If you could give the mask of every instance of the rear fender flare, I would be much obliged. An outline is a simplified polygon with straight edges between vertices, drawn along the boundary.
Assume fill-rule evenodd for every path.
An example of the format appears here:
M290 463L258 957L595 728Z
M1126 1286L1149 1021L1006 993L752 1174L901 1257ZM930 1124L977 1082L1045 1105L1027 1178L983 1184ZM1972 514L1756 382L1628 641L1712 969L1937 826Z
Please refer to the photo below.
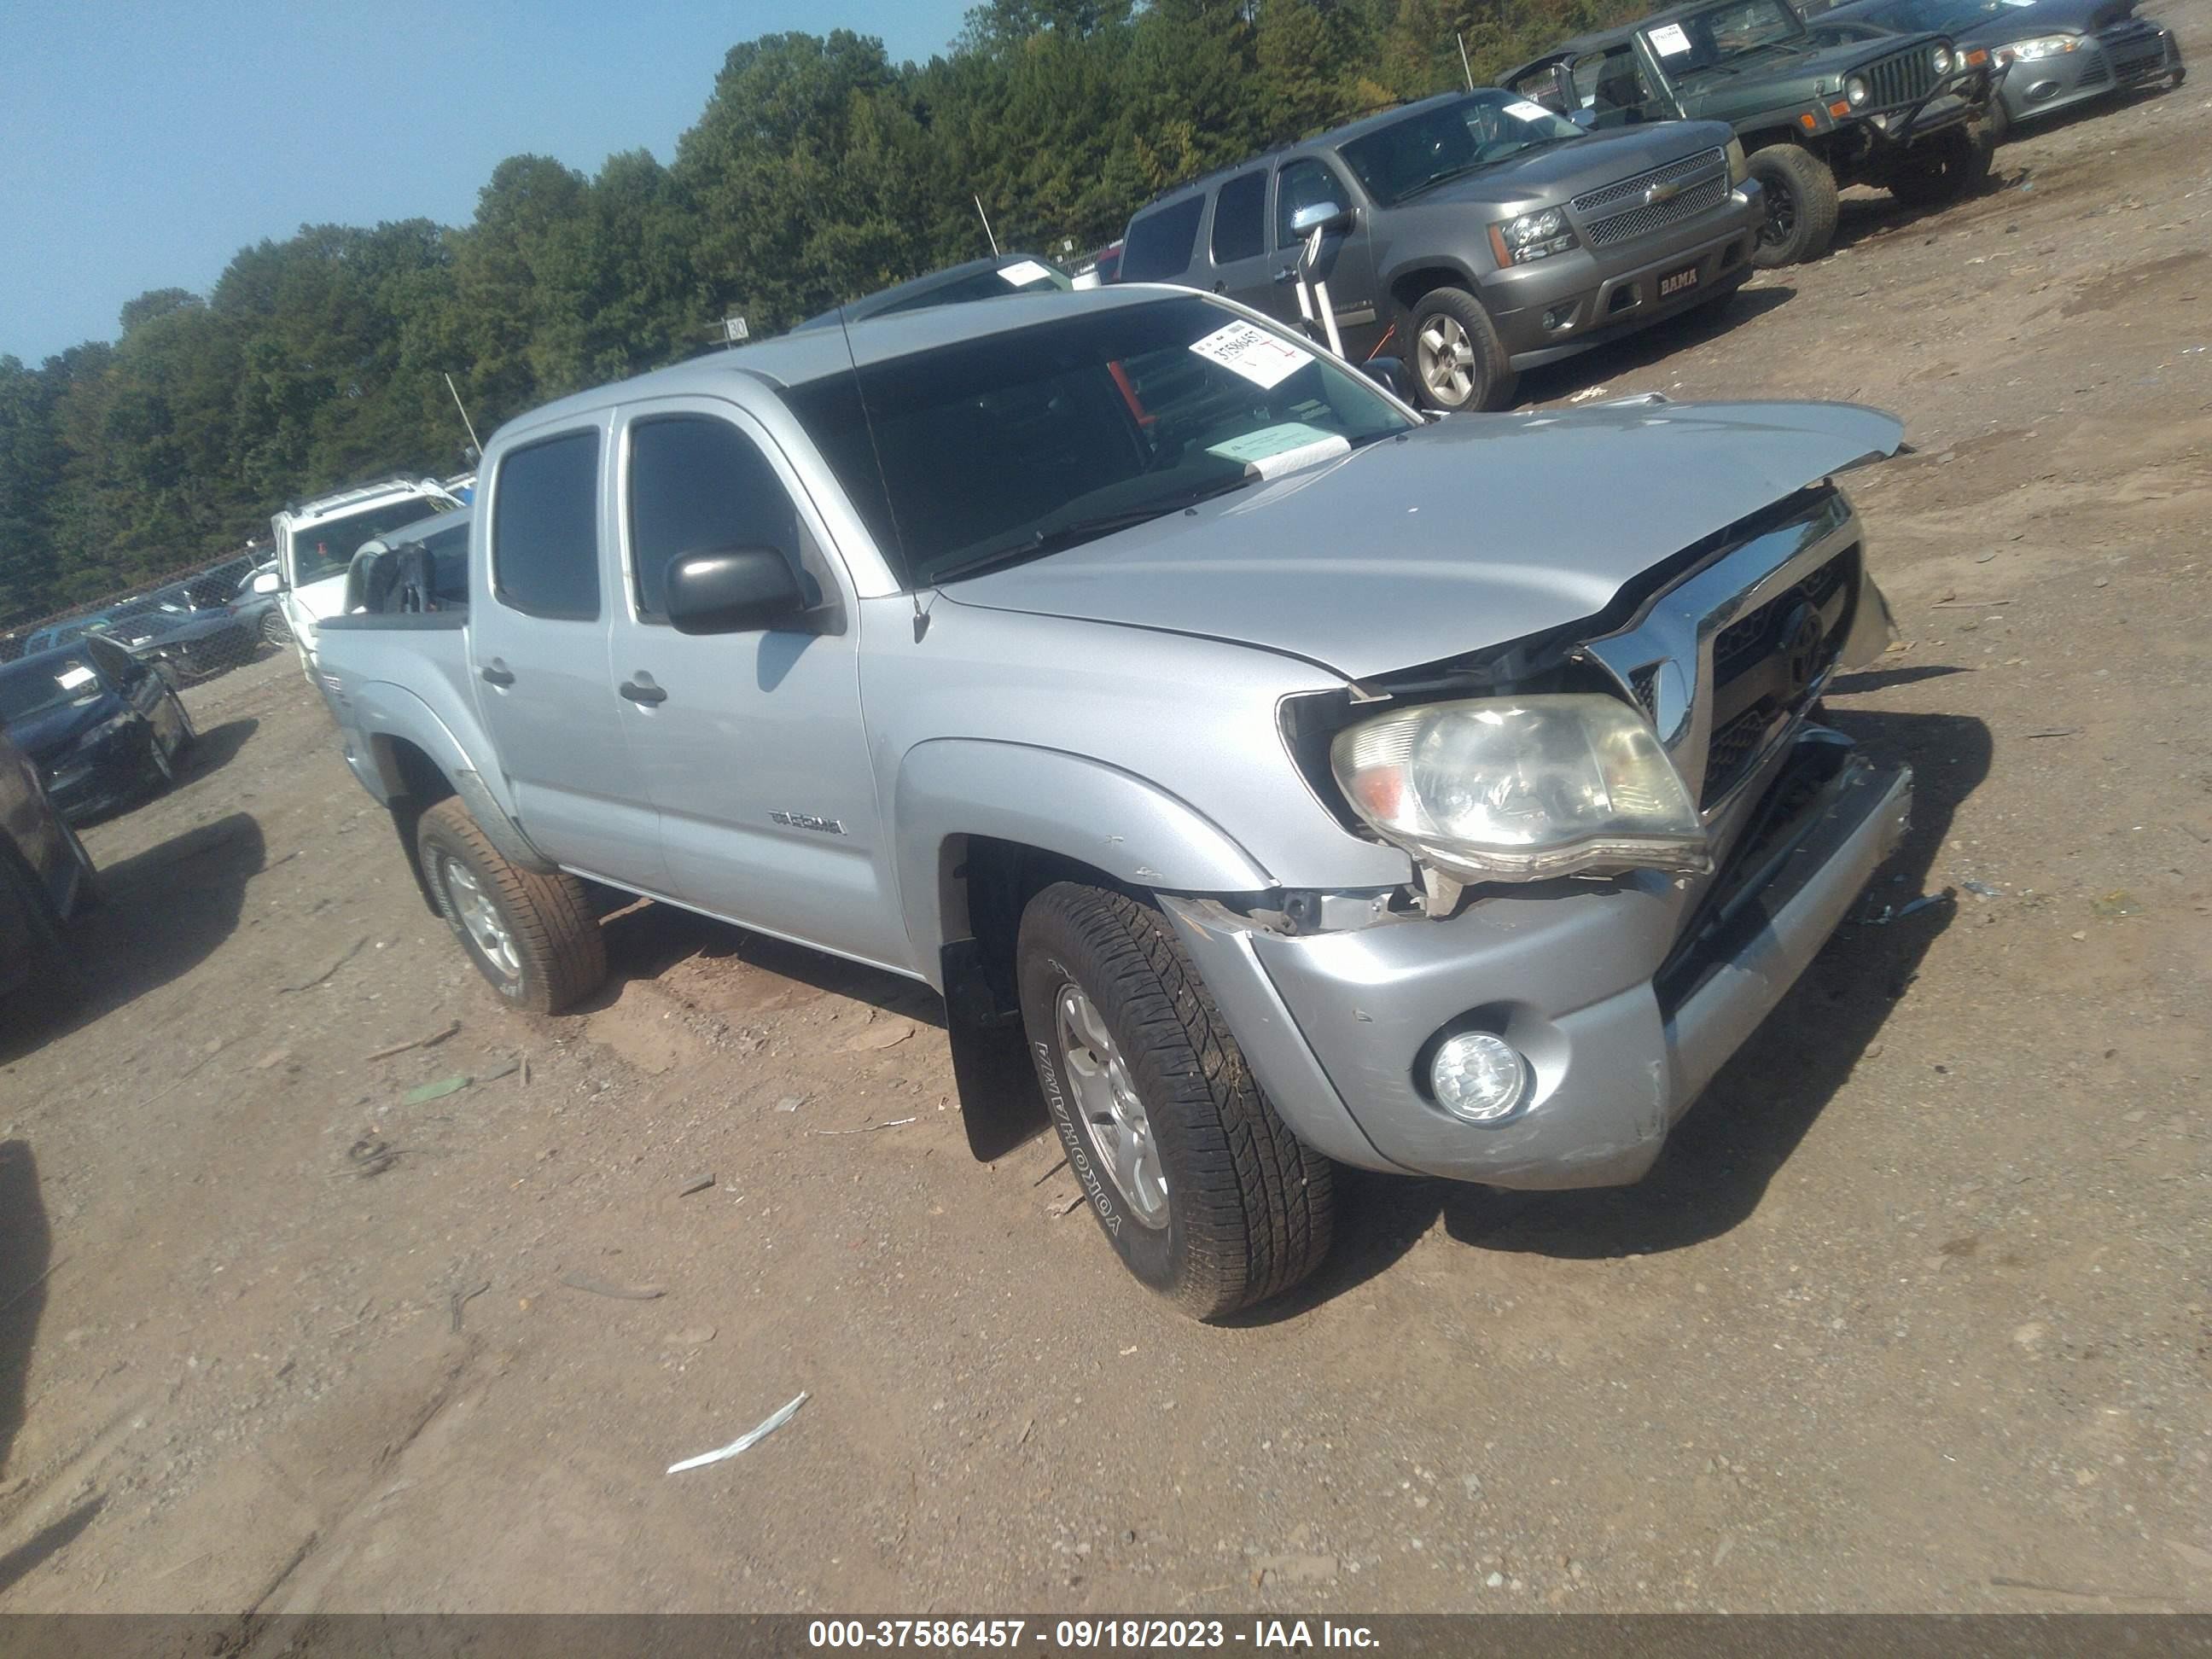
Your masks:
M407 689L388 682L371 682L352 689L349 696L350 720L360 734L368 775L362 780L386 805L410 793L396 746L404 742L422 751L439 769L494 846L511 863L538 875L556 874L559 867L539 854L502 805L455 734L428 704Z

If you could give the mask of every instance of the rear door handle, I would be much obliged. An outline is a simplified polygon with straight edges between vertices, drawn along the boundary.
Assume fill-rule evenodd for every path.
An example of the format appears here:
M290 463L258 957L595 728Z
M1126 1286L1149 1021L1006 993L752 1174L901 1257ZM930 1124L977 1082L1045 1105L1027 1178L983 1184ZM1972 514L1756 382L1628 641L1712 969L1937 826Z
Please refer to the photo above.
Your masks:
M496 687L505 688L513 685L516 677L495 659L493 663L483 666L480 669L481 678Z
M619 695L634 702L645 705L657 705L665 701L668 694L665 690L648 682L642 684L634 679L623 683L617 688Z

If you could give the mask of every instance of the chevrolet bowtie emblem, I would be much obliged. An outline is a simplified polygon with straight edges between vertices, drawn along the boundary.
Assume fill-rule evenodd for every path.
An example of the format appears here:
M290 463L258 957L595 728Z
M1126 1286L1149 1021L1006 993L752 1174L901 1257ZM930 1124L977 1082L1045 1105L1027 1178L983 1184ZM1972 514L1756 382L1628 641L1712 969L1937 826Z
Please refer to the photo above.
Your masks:
M1652 185L1645 191L1644 199L1645 205L1655 205L1667 202L1679 194L1681 188L1680 185L1670 181L1662 181Z

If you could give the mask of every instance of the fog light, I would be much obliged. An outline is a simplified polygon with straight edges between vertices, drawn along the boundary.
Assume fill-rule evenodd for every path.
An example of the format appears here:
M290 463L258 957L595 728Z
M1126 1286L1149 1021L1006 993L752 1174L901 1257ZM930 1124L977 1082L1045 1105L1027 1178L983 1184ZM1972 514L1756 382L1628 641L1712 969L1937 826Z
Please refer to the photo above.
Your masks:
M1559 307L1547 309L1543 314L1542 324L1545 329L1551 331L1556 331L1567 326L1571 320L1573 314L1573 307Z
M1457 1117L1473 1123L1496 1123L1509 1117L1520 1108L1528 1091L1531 1075L1526 1058L1504 1039L1487 1032L1474 1031L1455 1035L1442 1042L1431 1066L1431 1085L1437 1103Z

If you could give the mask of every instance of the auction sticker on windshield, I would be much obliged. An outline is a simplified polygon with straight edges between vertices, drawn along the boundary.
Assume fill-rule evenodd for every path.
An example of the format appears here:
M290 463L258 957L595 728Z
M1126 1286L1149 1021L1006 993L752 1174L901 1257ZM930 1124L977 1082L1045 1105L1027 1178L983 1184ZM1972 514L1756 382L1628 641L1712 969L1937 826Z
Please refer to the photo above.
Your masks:
M95 677L92 670L81 665L73 665L56 677L58 686L65 690L73 690L93 681Z
M1263 389L1270 389L1311 361L1310 355L1288 342L1250 323L1238 319L1190 343L1191 352L1218 363Z
M1650 32L1649 38L1655 51L1664 58L1685 54L1692 50L1691 43L1685 31L1679 24L1668 23L1654 27Z
M1531 100L1520 100L1507 103L1504 106L1505 112L1524 121L1543 121L1553 113L1543 106Z
M1043 265L1034 260L1021 260L1000 268L998 273L1001 279L1017 288L1042 280L1050 280L1050 272Z

